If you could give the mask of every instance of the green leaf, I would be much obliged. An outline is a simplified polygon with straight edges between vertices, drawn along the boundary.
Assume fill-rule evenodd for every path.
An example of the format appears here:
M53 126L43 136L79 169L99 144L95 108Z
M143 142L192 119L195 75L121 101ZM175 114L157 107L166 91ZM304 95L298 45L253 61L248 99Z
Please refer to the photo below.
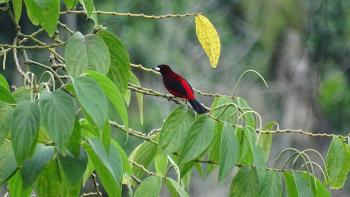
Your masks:
M124 100L123 96L115 85L110 79L103 75L97 72L91 71L90 71L86 74L90 77L94 79L103 90L105 94L109 100L111 102L121 118L125 126L128 127L128 116L126 104Z
M73 98L62 90L59 90L52 93L47 92L42 95L39 104L41 111L43 126L46 128L49 135L55 144L64 152L66 151L73 131L75 120L75 108L76 110L75 104Z
M273 134L265 134L263 133L259 135L258 144L262 149L264 153L265 159L265 161L268 161L271 147ZM267 130L272 130L274 126L276 126L277 123L273 121L270 122L269 121L263 129L264 131Z
M13 104L16 103L16 102L13 96L9 90L5 87L1 85L0 86L0 101L2 101Z
M248 126L254 129L256 128L256 124L255 115L254 113L245 113L245 115L243 115L244 121L246 126ZM247 111L252 111L252 110L249 106L247 102L242 98L240 97L238 97L234 99L236 104L243 110L243 113Z
M122 169L121 158L120 158L118 150L112 146L110 148L109 153L106 152L101 142L97 139L90 139L89 144L85 144L84 147L93 163L99 178L103 186L106 190L109 196L113 197L116 196L121 196L121 189Z
M224 124L221 122L217 121L215 122L214 131L214 137L213 141L210 145L208 149L208 160L214 161L219 163L220 161L220 152L221 138ZM218 164L208 164L207 170L206 174L209 175L212 171L217 165Z
M211 107L211 111L210 113L216 118L218 118L224 121L235 123L238 117L237 116L237 111L234 105L234 101L230 98L226 97L215 97L213 101Z
M158 197L161 189L162 181L161 177L157 176L152 176L148 177L144 180L141 183L137 188L135 192L134 197Z
M28 157L31 155L35 147L38 136L38 132L40 127L40 111L38 105L34 103L27 101L23 101L18 104L13 112L13 116L11 124L11 131L13 142L13 148L17 162L20 164Z
M334 136L329 148L327 155L326 164L326 170L329 176L330 182L330 188L334 189L338 189L342 188L347 178L350 168L350 150L349 146L342 142L342 140L338 137Z
M66 5L67 9L72 9L75 5L75 1L73 0L64 0L64 1Z
M209 118L206 116L202 116L194 122L190 128L188 134L186 138L185 143L181 152L181 163L185 163L192 160L199 156L202 152L206 150L211 142L214 136L213 127L213 120Z
M32 185L38 177L41 172L52 157L54 153L54 147L52 146L46 146L42 144L38 144L36 147L33 157L29 160L26 160L23 165L20 172L23 180L23 186L26 188Z
M69 185L73 186L82 184L81 183L83 178L83 175L86 169L88 161L87 154L84 149L81 149L78 157L76 157L72 154L68 152L64 155L60 154L59 153L58 158L61 168L62 168L64 177Z
M129 162L128 157L124 150L116 141L112 139L111 141L111 145L114 146L115 149L118 150L119 154L121 158L123 169L124 173L125 173L130 176L132 175L132 168Z
M0 85L4 87L9 91L10 91L10 88L8 83L5 77L1 74L0 75Z
M0 184L2 184L13 174L17 167L15 156L13 152L12 145L12 143L7 141L5 141L1 144L0 145Z
M140 117L140 123L143 124L143 94L138 92L136 92L136 96L138 104ZM141 86L140 82L139 81L135 74L132 72L130 72L130 82L137 86Z
M172 195L172 197L180 196L181 197L189 197L189 195L185 190L179 183L172 179L168 177L166 177L165 182L169 189Z
M0 4L2 3L6 3L10 0L0 0Z
M13 96L14 96L17 103L21 102L22 101L26 101L24 100L30 101L31 99L31 89L27 87L21 86L23 87L19 87L13 92Z
M90 17L92 15L93 7L94 9L94 4L93 0L79 0L80 2L83 6L84 10L88 11L87 12L87 15Z
M32 188L30 187L25 188L23 185L22 179L19 171L17 171L15 175L14 174L8 182L8 190L11 197L29 197L32 191Z
M153 160L157 152L157 147L156 145L149 142L144 142L134 149L132 153L130 154L129 159L131 161L142 165L146 168L148 168L148 167ZM140 167L133 165L132 168L133 173L136 177L140 177L141 178L144 173L144 172Z
M0 142L2 142L8 135L10 131L10 128L12 116L14 110L13 107L6 103L1 103L0 101Z
M155 168L157 173L163 176L165 176L168 170L167 165L168 167L168 160L167 155L160 151L159 151L155 157Z
M259 196L264 197L271 197L269 196L277 197L282 196L282 180L280 174L277 172L266 170L266 173L264 179L262 183L260 183L260 189Z
M101 132L104 127L107 116L107 101L104 93L100 86L92 79L85 76L83 76L76 78L73 82L73 84L75 92L80 104L86 113L90 116L97 127Z
M309 196L313 196L312 190L311 189L308 184L308 180L305 180L299 173L285 172L284 173L285 181L288 197L296 197L301 196L299 197Z
M35 192L38 197L63 196L67 196L64 194L68 187L62 184L58 162L56 159L51 159L40 174L40 175L35 183Z
M184 107L180 106L168 116L163 125L160 135L159 147L167 154L170 154L177 151L184 143L190 127L194 120L194 114L192 110L188 110Z
M315 176L308 174L304 172L297 172L293 174L295 175L293 176L297 177L299 177L295 179L298 180L303 179L303 182L307 182L309 187L311 187L313 191L314 196L317 197L329 197L331 196L330 191L328 191L324 184L317 178ZM313 178L310 180L315 180L316 184L315 186L312 186L310 183L309 175L310 176ZM298 183L299 185L299 180ZM313 182L312 183L313 185Z
M251 197L258 196L259 192L259 185L257 173L255 168L247 167L242 167L238 172L234 178L231 184L230 193L230 197L236 197L247 196Z
M223 129L221 138L220 153L220 160L219 177L219 181L221 181L230 174L230 173L238 160L239 156L239 145L238 141L236 137L236 129L226 122Z
M17 25L19 21L22 13L22 0L12 0L14 11L15 18Z
M65 50L66 69L68 74L75 78L89 69L95 70L103 74L107 74L110 66L110 56L108 48L102 39L98 35L90 34L85 36L79 32L76 32L68 41L66 45Z
M103 130L102 137L102 143L107 151L108 153L109 149L111 142L112 137L111 136L111 127L109 123L109 120L106 120L105 126Z
M81 140L81 130L79 122L76 118L73 130L68 146L68 150L73 154L78 157L80 153L80 148L81 148L80 144Z
M49 35L49 36L53 36L57 28L58 21L59 17L60 5L60 0L44 0L46 1L40 0L24 0L27 8L27 12L30 19L34 25L38 25L39 24L46 30Z
M97 32L98 37L99 36L103 39L107 46L109 50L111 62L111 66L108 75L117 86L122 94L126 94L125 93L127 89L129 78L130 72L131 74L130 64L130 60L128 52L126 48L119 38L117 36L110 32L103 30Z

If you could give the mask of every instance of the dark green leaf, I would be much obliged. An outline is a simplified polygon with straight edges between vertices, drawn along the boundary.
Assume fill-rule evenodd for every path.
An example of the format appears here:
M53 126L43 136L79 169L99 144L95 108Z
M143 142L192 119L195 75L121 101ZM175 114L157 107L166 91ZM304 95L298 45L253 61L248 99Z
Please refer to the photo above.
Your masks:
M104 30L102 30L97 33L104 41L108 47L110 53L111 65L108 75L117 86L122 94L125 94L128 84L130 72L130 60L128 52L126 48L119 38L112 33Z
M16 102L13 96L9 90L5 87L1 85L0 86L0 101L2 101L13 104L16 103Z
M13 107L6 103L1 103L0 101L0 142L1 142L7 137L10 130L11 121L13 112L14 111Z
M143 124L143 94L138 92L136 92L136 96L138 104L139 109L140 123ZM137 86L141 86L141 85L138 79L134 73L132 72L130 72L130 79L129 79L131 83L136 85Z
M46 93L42 94L39 104L41 110L43 126L46 128L49 135L55 144L64 152L66 151L73 131L75 120L75 104L73 98L66 93L61 90L59 90L52 93Z
M234 178L231 184L230 193L230 197L239 197L243 196L252 197L259 196L259 185L257 173L255 168L245 167L240 169Z
M18 23L20 19L22 12L22 0L12 0L14 11L14 12L16 23Z
M125 173L130 176L132 175L132 168L128 159L128 157L124 150L116 141L112 139L111 141L111 145L114 146L115 149L118 150L120 156L122 161L123 167L123 169L124 173Z
M17 167L17 166L14 153L13 154L12 144L11 142L5 141L1 144L0 145L0 184L3 184L15 171Z
M255 114L250 112L246 113L243 115L244 121L246 126L248 126L252 128L253 129L257 128L256 127ZM243 112L243 113L247 111L252 111L252 110L249 106L247 102L242 98L241 97L237 97L236 99L235 97L235 103L240 107Z
M11 131L13 142L13 148L17 162L20 164L28 157L31 155L35 147L38 136L38 132L40 127L40 110L37 104L27 101L23 101L18 104L13 112L13 116L11 126Z
M158 197L161 189L162 182L162 178L158 176L151 176L149 177L148 177L144 180L141 183L137 188L135 192L134 197Z
M93 163L99 178L102 184L106 190L109 196L121 196L121 190L122 168L122 163L119 154L118 150L112 146L110 148L109 153L107 153L102 144L98 139L90 139L88 145L87 143L84 147Z
M221 139L223 127L223 123L218 121L215 122L214 131L214 137L213 141L209 147L208 150L208 160L214 161L216 162L220 162L220 149ZM206 174L209 175L212 171L217 165L218 164L208 164L207 170Z
M172 197L178 197L176 196L185 197L189 197L189 195L185 190L179 183L172 179L168 177L166 177L165 182L169 189L172 195Z
M104 93L100 86L92 79L85 76L81 76L73 81L73 84L75 92L80 104L86 113L91 117L93 121L100 131L104 128L105 122L107 118L107 101Z
M184 143L190 127L194 120L194 115L192 111L180 106L174 111L169 115L165 121L161 131L160 138L159 146L166 154L170 154L177 151Z
M316 197L330 197L331 195L330 193L325 186L319 179L312 175L308 174L304 172L298 172L293 174L295 175L294 176L299 178L296 178L296 180L304 179L303 180L302 182L307 182L309 187L311 187L314 195ZM310 175L311 177L311 181L313 181L315 180L316 185L313 187L310 183ZM311 182L312 184L315 182ZM299 186L299 181L298 184Z
M197 157L204 151L208 148L209 144L211 143L214 136L213 127L213 120L209 118L206 116L202 116L194 122L190 128L187 136L186 137L185 143L181 152L181 163L185 163Z
M107 74L110 66L110 56L108 48L102 39L98 35L90 34L85 36L79 32L76 32L68 41L66 45L65 50L66 69L69 75L75 78L89 69L95 70L103 74Z
M33 188L29 187L25 188L23 185L22 178L19 171L17 171L15 175L14 174L8 182L8 190L11 197L26 197L30 196L32 189Z
M330 187L334 189L338 189L342 188L347 178L350 168L350 149L348 145L342 142L342 140L338 137L334 136L330 146L327 154L326 165L326 169L329 176L330 182Z
M108 153L109 149L111 142L112 137L111 136L111 127L109 123L109 120L106 120L106 122L105 126L103 130L102 137L102 143L107 151Z
M121 118L124 124L124 125L128 126L128 115L126 105L123 96L115 85L110 79L103 75L97 72L92 71L88 71L88 76L94 79L99 85L103 90L105 94L109 100L111 102Z
M260 183L260 197L268 197L272 196L274 197L278 197L282 196L282 180L280 174L277 172L266 170L266 173L264 179L262 183Z
M21 102L22 101L26 101L24 100L30 101L31 99L31 92L30 88L29 88L22 86L23 87L19 87L13 92L13 96L14 96L17 103Z
M72 186L79 185L80 185L82 181L83 175L86 169L88 160L87 155L84 149L81 149L80 153L78 157L76 157L72 154L68 152L67 151L66 155L59 154L59 157L58 157L60 165L63 171L64 177L65 177L68 184Z
M80 148L81 148L80 144L81 140L81 130L80 125L78 120L76 118L73 130L68 146L68 150L77 157L79 156L80 152Z
M215 117L225 121L232 122L232 123L236 121L237 117L237 111L234 105L234 101L230 98L224 97L216 97L213 101L211 108L211 112L210 113Z
M33 24L37 25L39 24L48 32L49 36L53 36L56 30L58 22L59 17L60 5L60 0L44 0L46 1L40 0L24 0L27 8L27 12L29 17Z
M236 128L232 127L233 126L226 122L223 129L221 138L220 153L220 160L219 177L219 181L221 181L230 174L230 173L238 160L239 156L239 144L236 137Z
M26 188L32 185L35 181L41 172L52 157L54 152L54 147L50 146L46 146L42 144L38 144L36 147L33 157L29 160L26 160L23 165L21 169L21 175L23 180L23 184L25 188Z

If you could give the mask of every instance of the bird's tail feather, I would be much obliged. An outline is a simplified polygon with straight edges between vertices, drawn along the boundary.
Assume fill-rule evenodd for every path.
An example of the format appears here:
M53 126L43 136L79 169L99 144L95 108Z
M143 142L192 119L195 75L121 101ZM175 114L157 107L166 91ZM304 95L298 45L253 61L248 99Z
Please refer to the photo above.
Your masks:
M196 100L194 99L195 100L191 100L189 101L194 110L199 114L202 114L208 112L208 110Z

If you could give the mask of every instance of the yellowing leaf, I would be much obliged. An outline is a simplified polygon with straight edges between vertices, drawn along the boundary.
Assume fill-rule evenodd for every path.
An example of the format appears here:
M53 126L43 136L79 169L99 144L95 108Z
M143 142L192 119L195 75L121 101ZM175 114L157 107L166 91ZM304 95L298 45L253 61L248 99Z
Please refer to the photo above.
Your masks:
M202 47L209 58L211 66L216 69L220 53L221 46L220 39L220 38L214 26L213 25L205 16L201 15L197 15L195 18L195 22L196 30L197 37Z

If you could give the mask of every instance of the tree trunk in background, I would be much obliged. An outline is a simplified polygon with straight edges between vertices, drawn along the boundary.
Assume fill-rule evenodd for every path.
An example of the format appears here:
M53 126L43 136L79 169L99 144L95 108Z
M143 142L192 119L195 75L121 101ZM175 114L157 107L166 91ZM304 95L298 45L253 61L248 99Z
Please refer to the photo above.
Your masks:
M312 75L308 59L307 49L306 51L304 41L300 33L292 29L287 29L282 38L275 67L276 81L278 87L281 100L282 113L280 123L280 128L299 128L304 130L308 130L314 127L316 118L312 108L313 96L315 86L313 80L315 79ZM310 138L294 135L293 137L290 135L287 137L282 138L281 142L285 148L293 144L298 143L298 148L303 148L302 144L308 144Z

